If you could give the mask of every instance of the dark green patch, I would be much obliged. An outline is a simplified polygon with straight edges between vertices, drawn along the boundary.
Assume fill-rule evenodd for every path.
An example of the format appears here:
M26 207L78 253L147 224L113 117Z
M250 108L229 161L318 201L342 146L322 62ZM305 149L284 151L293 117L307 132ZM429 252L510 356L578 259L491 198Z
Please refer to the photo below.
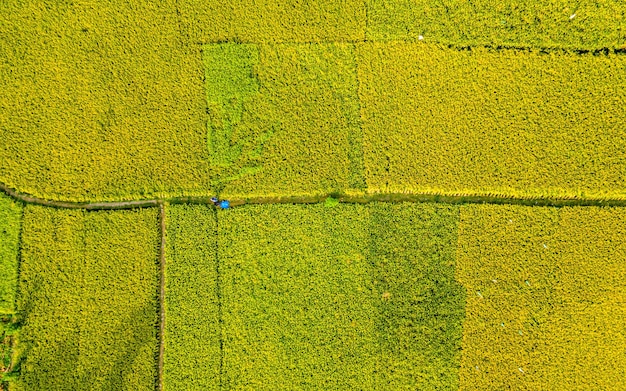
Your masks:
M373 267L376 302L379 312L376 322L377 338L381 351L379 389L402 389L409 386L413 389L457 390L458 386L458 375L465 302L465 290L455 279L455 257L459 211L457 206L427 204L375 204L372 209L370 230L371 234L371 262Z

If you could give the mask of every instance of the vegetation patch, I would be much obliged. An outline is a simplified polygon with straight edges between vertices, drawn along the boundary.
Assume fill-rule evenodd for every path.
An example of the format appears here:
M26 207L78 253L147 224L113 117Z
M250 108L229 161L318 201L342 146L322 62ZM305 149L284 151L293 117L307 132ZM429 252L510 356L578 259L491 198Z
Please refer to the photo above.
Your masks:
M277 1L269 0L242 0L235 2L196 0L187 0L176 5L181 15L180 19L184 34L194 42L210 43L214 42L233 41L251 43L297 43L344 42L364 39L366 24L366 3L362 0L351 0L337 1L315 0L306 1L292 0Z
M240 197L325 194L333 191L364 187L362 157L362 148L354 47L350 44L308 44L246 45L226 43L203 46L210 117L209 128L211 152L214 160L219 164L213 167L214 186L226 197Z
M268 205L243 207L219 213L219 254L222 286L223 316L223 385L227 388L251 387L258 389L330 388L395 389L414 387L456 389L464 298L463 290L454 281L454 249L458 208L427 205L344 205L329 209L320 204L311 206Z
M221 333L217 266L217 227L214 209L206 206L175 205L167 207L166 252L166 317L164 367L164 390L220 390Z
M22 215L22 205L13 200L4 194L0 194L0 316L14 313L18 275L18 266L20 242L19 244Z
M206 195L210 190L209 155L206 146L206 105L202 75L203 69L200 46L181 39L174 0L166 0L158 3L105 0L96 3L28 0L24 1L3 1L0 7L0 67L0 84L3 92L0 98L0 181L23 192L47 199L79 201L141 199L163 195Z
M18 322L22 325L16 347L17 358L14 370L18 375L13 384L15 390L82 390L105 389L154 390L157 373L156 362L157 350L157 252L159 241L157 215L157 209L107 212L70 211L28 205L24 211L22 257L18 306Z
M626 100L625 55L601 55L544 54L539 51L495 50L479 48L463 51L421 43L387 42L358 45L357 52L363 120L365 168L368 187L371 192L424 193L451 195L500 195L525 198L534 197L626 198L625 183L626 140L623 136L626 121L622 104Z
M369 230L371 251L369 260L373 267L375 294L378 313L376 320L377 339L380 346L381 356L379 360L379 384L372 389L398 390L403 389L430 390L457 390L461 352L462 326L465 314L465 290L455 279L457 232L459 206L428 204L403 204L381 203L372 205Z
M622 282L626 276L624 265L626 258L626 210L622 208L566 207L562 209L483 205L462 206L459 234L457 277L467 290L466 318L464 326L459 390L492 389L594 389L619 390L626 381L623 369L626 363L621 347L626 345L626 328L622 320L626 314L623 304L626 291Z
M466 46L501 46L582 49L626 48L626 16L622 2L615 0L596 0L581 2L574 2L567 0L534 1L504 0L496 2L489 0L477 0L469 2L462 0L447 0L436 2L425 0L367 0L368 14L367 39L387 41L392 40L415 41L422 40L430 42Z

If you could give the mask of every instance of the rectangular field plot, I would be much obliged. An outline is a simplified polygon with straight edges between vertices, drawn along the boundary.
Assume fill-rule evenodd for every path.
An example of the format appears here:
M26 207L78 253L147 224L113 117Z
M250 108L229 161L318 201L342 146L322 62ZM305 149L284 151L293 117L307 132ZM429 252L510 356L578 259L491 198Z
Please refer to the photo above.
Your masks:
M207 43L229 41L260 43L328 42L339 42L365 39L366 11L365 2L361 0L349 0L337 1L315 0L306 1L292 0L277 1L271 0L242 0L234 2L211 0L187 0L176 5L181 15L181 24L185 27L183 33L189 36L193 42Z
M157 327L158 223L156 210L101 212L68 211L27 205L24 212L23 246L20 273L20 296L18 300L19 321L23 324L17 345L19 376L13 384L15 390L154 390L157 373Z
M457 278L467 290L466 318L464 325L459 390L494 389L621 390L626 383L624 347L626 343L625 308L626 294L626 210L621 208L570 207L561 209L482 205L461 207L457 272Z
M304 44L260 45L225 43L203 45L203 57L206 69L207 98L210 115L208 127L208 143L213 165L214 188L223 189L222 196L231 197L326 194L333 191L364 188L362 149L354 44Z
M209 157L206 146L206 118L200 47L183 40L180 36L174 0L166 0L158 3L110 0L93 3L77 2L53 2L46 4L36 0L2 2L0 6L0 57L6 60L0 63L0 83L3 92L0 98L0 182L41 198L63 200L102 200L143 199L160 195L201 195L210 191Z
M357 45L357 50L363 125L364 159L368 189L373 192L394 192L483 195L495 194L520 197L549 196L555 197L626 198L626 148L624 107L626 103L626 57L621 55L592 55L544 54L534 51L473 49L457 50L427 44L390 42Z
M223 386L227 389L275 390L280 389L443 389L456 390L458 383L459 352L465 293L454 280L454 249L458 209L428 205L368 206L343 204L336 207L274 205L250 206L219 213L219 251L223 308Z
M15 303L18 274L19 240L22 216L22 205L16 202L4 194L0 194L0 315L13 313L15 309Z
M427 0L368 0L368 24L367 37L371 40L400 40L417 41L421 37L428 42L468 46L490 45L494 46L553 47L576 49L589 49L618 48L626 46L626 14L623 2L619 0L596 0L581 2L574 2L567 0L532 1L508 0L476 0L471 2L463 0L446 0L435 2Z
M214 209L204 206L174 205L167 208L166 227L166 318L164 364L164 389L169 391L182 390L220 390L220 334L217 275L217 228Z

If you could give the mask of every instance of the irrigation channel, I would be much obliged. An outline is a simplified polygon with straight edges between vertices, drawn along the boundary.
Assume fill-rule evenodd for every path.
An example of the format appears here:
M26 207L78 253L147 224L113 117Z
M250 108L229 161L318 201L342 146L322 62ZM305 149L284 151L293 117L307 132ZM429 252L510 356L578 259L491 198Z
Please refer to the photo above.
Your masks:
M486 196L476 195L448 195L426 194L390 193L367 193L356 195L337 193L323 195L303 196L263 197L230 199L230 207L236 207L252 204L310 204L323 202L329 197L336 199L341 203L358 203L363 204L371 202L437 202L455 204L504 204L530 206L548 206L552 207L583 206L626 207L626 199L596 199L556 197L534 198L526 198L491 195ZM165 307L165 270L166 266L165 253L166 204L201 204L212 205L211 196L201 197L178 197L157 199L97 202L79 202L48 200L22 193L0 182L0 190L12 198L25 204L33 204L56 208L73 209L80 209L92 211L101 210L118 210L155 207L159 207L159 228L160 234L159 263L159 290L158 294L159 322L158 372L157 390L162 391L163 385L164 333L166 320ZM221 301L219 305L221 311Z

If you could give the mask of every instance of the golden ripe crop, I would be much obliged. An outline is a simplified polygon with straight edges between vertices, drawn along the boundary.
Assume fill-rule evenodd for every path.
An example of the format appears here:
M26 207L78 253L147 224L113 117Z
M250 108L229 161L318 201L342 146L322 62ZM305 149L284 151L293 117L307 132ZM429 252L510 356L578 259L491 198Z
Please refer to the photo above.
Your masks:
M183 41L179 33L174 1L154 3L109 0L92 3L78 2L2 2L0 14L0 84L2 90L0 98L0 181L19 190L46 198L66 200L114 200L146 197L163 194L206 194L209 190L210 173L206 137L205 97L202 76L203 71L200 47Z
M19 238L22 216L22 205L16 202L3 194L0 194L0 315L5 314L10 314L14 312L18 274L18 261L20 245Z
M449 0L437 2L426 0L368 0L368 26L367 35L369 40L399 40L416 41L422 39L432 42L466 46L490 45L495 46L553 47L575 49L626 48L626 16L623 2L619 0L594 0L582 2L574 2L567 0L530 1L510 0Z
M10 390L91 390L95 389L118 390L155 390L157 338L157 252L159 239L157 209L89 212L48 208L37 206L26 206L24 212L18 307L18 320L23 326L20 331L16 348L17 355L16 368L20 368Z
M569 207L561 209L511 206L474 205L462 207L457 256L457 278L467 289L466 314L464 325L459 390L496 389L621 390L626 382L624 371L626 360L621 347L626 346L625 307L626 291L623 282L626 277L626 208Z
M201 0L186 0L178 2L183 28L183 33L187 35L195 42L209 43L230 40L241 42L266 43L280 43L339 42L361 40L365 38L366 14L366 6L364 0L346 0L338 1L316 0L309 1L289 0L278 1L272 0L209 1Z
M357 48L364 140L364 159L368 188L374 192L407 192L453 194L498 194L521 197L550 196L602 198L625 198L626 124L626 57L621 55L579 55L536 51L473 49L460 50L420 43L387 42L359 44Z
M163 372L163 388L170 390L196 390L201 391L220 390L220 346L221 332L217 266L217 223L214 209L204 205L173 205L167 207L166 250L166 260L165 299L166 303L165 344Z

